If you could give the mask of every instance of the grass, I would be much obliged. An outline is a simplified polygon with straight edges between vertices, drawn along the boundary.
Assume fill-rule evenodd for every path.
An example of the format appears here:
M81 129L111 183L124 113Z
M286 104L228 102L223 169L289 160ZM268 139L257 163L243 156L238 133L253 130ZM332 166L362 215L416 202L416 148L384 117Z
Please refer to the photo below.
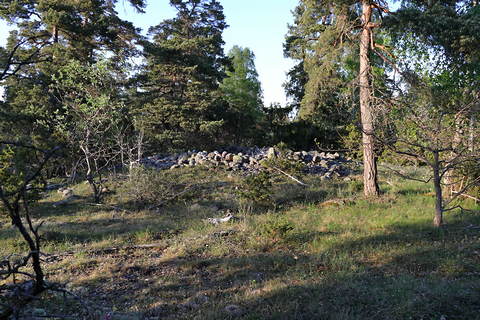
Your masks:
M100 206L89 205L88 190L83 183L74 187L79 199L63 207L53 208L51 204L60 199L57 193L48 194L35 208L36 217L45 221L45 252L64 253L45 265L49 281L65 283L95 310L98 319L103 319L108 312L114 312L114 319L419 319L480 319L480 215L474 203L462 203L469 211L454 210L446 214L446 226L436 230L432 225L434 203L429 185L401 180L384 172L381 188L386 192L377 200L362 199L360 179L323 181L314 177L302 177L311 186L306 189L278 177L273 189L274 206L268 209L250 204L247 211L235 190L243 178L220 171L194 168L161 174L181 187L197 183L198 187L154 210L146 210L154 199L139 203L128 198L125 182L112 184L112 192L105 200L106 204L128 208L128 212ZM83 312L77 303L51 292L32 305L26 313L39 309L80 319ZM25 249L16 233L4 220L0 231L0 256ZM206 217L221 217L228 208L240 219L228 224L212 225L205 223ZM146 243L157 243L155 248L139 249L131 246ZM114 251L100 250L111 247L121 248ZM324 202L332 199L343 201Z

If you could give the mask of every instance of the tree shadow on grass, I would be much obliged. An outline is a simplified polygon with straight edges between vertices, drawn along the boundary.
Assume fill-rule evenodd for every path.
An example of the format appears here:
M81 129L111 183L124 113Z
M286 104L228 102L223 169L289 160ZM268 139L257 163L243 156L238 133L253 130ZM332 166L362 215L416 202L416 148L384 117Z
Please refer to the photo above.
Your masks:
M135 311L139 319L150 319L155 316L164 319L379 319L480 319L480 260L478 238L480 234L480 216L477 212L448 214L446 227L437 229L426 223L398 223L389 226L384 234L367 235L359 238L333 241L324 251L314 254L303 251L289 251L292 247L297 250L312 241L321 241L322 233L304 232L285 240L295 246L271 248L269 252L245 252L241 255L229 253L223 256L211 256L208 250L202 250L203 242L198 243L199 248L188 248L187 252L169 259L152 257L149 251L133 251L120 254L113 258L117 267L100 272L100 276L95 283L79 283L87 288L86 299L93 299L102 306L127 312ZM238 305L238 314L225 309L231 305ZM112 234L122 231L112 229Z
M156 266L154 273L168 267L175 276L169 282L161 280L145 289L160 302L159 307L142 309L145 316L161 316L166 319L189 319L195 316L200 319L227 319L234 318L224 307L233 304L237 305L243 310L242 315L234 317L245 319L442 319L478 319L480 310L480 258L475 253L478 248L479 229L467 229L469 225L480 225L480 217L477 213L463 216L450 217L450 223L441 230L421 224L406 224L392 226L387 235L378 235L333 244L327 251L351 254L351 260L342 265L329 260L328 256L307 254L297 257L285 250L261 254L215 258L190 256L172 260ZM380 255L384 249L389 250L387 259L381 263L364 260L362 254L356 255L356 251ZM311 237L305 236L302 241L310 241ZM142 300L141 296L137 295L131 298ZM200 301L203 296L209 297L204 302Z

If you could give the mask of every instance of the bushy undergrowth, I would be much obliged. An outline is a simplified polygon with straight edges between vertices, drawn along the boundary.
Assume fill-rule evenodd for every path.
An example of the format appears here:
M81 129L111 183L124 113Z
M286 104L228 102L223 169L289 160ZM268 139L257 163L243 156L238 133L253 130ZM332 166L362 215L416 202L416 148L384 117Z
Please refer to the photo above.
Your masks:
M239 203L243 208L243 206L251 208L256 207L262 207L267 208L273 206L273 188L272 177L270 173L266 171L263 171L257 174L251 174L244 178L239 184L237 188L237 194L239 199Z
M187 169L158 172L143 172L143 185L133 184L127 180L119 184L126 190L115 189L106 200L106 207L89 206L82 192L89 193L85 187L74 188L81 195L76 202L61 208L51 208L52 199L58 196L55 192L35 207L35 216L46 220L46 252L60 253L58 259L46 266L50 281L67 282L84 301L93 301L102 320L108 312L135 319L233 319L228 307L234 305L241 311L237 319L426 319L477 319L480 304L479 257L479 210L471 200L462 204L471 211L456 210L446 214L446 226L436 230L431 224L434 203L429 185L403 180L382 171L381 186L385 193L375 201L362 198L361 179L323 181L313 176L302 177L308 185L308 189L280 176L248 178L222 171L196 168ZM241 197L234 189L248 181L256 187L255 183L263 184L277 206L256 209L246 216L239 215ZM80 319L79 306L50 298L35 301L31 308L50 310ZM0 227L1 253L14 248L15 236L5 224ZM190 185L195 185L194 191L170 200L161 210L145 209L165 198L165 194L176 195ZM128 193L134 186L143 209L123 211L117 209L135 197ZM228 209L237 218L225 223L211 224L207 218L223 217ZM418 168L403 168L410 174L422 175ZM141 248L143 244L155 246ZM73 251L74 255L61 253Z
M178 174L174 174L170 171L162 171L144 168L135 168L130 173L129 177L123 184L119 191L120 198L131 200L135 205L142 206L146 206L158 204L160 202L167 201L182 192L186 190L189 186L188 182L179 181L177 180ZM189 195L186 192L180 196L177 196L177 200L182 200L180 199L185 198Z

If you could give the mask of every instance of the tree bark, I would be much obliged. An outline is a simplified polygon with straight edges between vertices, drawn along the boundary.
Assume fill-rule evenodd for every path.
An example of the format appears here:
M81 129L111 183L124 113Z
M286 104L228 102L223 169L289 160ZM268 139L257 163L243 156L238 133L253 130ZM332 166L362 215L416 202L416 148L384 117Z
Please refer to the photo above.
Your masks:
M438 151L435 151L434 154L433 171L434 175L434 179L435 199L436 199L435 204L435 209L434 226L439 227L443 224L443 201L441 181L440 170L439 155Z
M363 177L364 183L364 195L370 197L379 195L379 191L376 160L374 152L374 137L372 101L372 93L370 76L371 74L371 68L369 56L371 41L371 31L368 25L371 21L372 11L371 5L367 0L362 0L362 7L363 11L362 16L363 29L361 34L360 47L360 67L359 74L360 96L360 104L362 135L364 171Z

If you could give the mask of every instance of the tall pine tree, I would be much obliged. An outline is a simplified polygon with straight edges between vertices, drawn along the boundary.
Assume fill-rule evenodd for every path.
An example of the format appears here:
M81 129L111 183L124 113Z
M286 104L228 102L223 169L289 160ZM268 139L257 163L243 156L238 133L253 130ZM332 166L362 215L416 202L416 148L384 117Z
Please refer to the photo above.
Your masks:
M384 47L375 42L383 39L374 39L374 30L380 26L382 15L388 12L385 2L365 0L350 2L339 1L321 2L313 0L302 0L298 9L294 12L296 16L296 26L292 27L287 42L287 48L302 63L307 76L299 114L303 116L312 114L326 124L333 118L328 116L329 112L335 116L348 114L345 109L351 102L352 96L358 103L360 111L364 165L364 195L369 196L376 196L379 192L377 180L376 158L374 151L374 123L373 102L375 93L372 91L374 70L371 66L374 62L373 52ZM293 73L298 84L302 78ZM358 92L352 93L355 87L359 88Z
M144 44L146 63L141 79L144 106L141 111L146 134L156 141L159 149L206 148L214 144L215 136L223 124L220 114L222 101L219 94L218 87L225 75L224 66L227 61L223 49L222 32L227 27L221 4L215 0L171 0L170 4L177 10L176 17L164 21L148 30L153 40Z

